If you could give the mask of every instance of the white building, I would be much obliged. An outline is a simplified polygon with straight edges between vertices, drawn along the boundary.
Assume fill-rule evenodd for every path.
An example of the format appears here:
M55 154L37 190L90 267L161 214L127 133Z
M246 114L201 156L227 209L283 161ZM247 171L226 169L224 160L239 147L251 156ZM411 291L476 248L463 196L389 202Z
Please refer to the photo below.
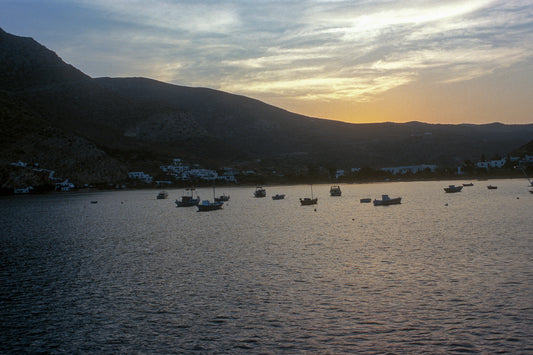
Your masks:
M128 174L129 178L139 180L146 183L151 183L153 179L153 177L143 172L129 172Z
M213 170L207 169L190 169L189 173L189 177L192 178L196 178L209 181L216 180L218 176L217 172Z
M533 155L525 155L525 157L519 160L519 165L522 166L526 166L533 165Z
M488 169L489 167L492 168L501 168L506 164L507 160L506 158L501 158L503 159L487 161L483 162L479 162L475 165L479 168L483 168Z
M410 173L416 174L414 173L422 172L428 169L432 172L435 172L437 165L436 165L420 164L422 165L410 166L392 167L382 168L381 170L383 171L392 173L394 175Z
M75 188L75 186L72 182L71 184L68 179L64 181L59 183L56 183L55 188L56 191L66 192L70 191Z

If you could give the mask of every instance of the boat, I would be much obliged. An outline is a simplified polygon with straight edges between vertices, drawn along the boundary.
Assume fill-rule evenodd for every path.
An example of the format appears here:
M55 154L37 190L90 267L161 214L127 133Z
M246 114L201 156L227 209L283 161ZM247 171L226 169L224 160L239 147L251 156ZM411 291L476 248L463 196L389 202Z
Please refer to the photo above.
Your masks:
M285 198L285 194L275 194L277 195L273 195L272 198L274 200L280 200Z
M215 197L215 202L224 202L229 201L230 197L229 195L224 194L222 195L218 196L220 197Z
M361 198L360 201L360 203L368 203L372 202L371 198Z
M208 200L203 200L201 203L197 204L198 212L203 212L215 210L222 209L224 202L220 201L211 202Z
M181 198L181 202L180 200L176 200L175 202L177 207L190 207L198 205L200 201L200 196L196 195L196 190L193 188L189 189L186 189L185 192Z
M519 167L522 171L526 177L526 178L528 181L529 182L528 191L533 194L533 180L530 179L527 174L525 170L523 169L525 168Z
M317 204L318 199L316 198L311 198L305 197L307 198L300 198L300 202L302 206L307 205L312 205Z
M302 206L307 205L313 205L317 204L318 200L318 198L313 198L313 194L312 185L311 188L311 198L307 197L303 198L300 198L300 202Z
M466 187L475 185L472 183L463 183L462 185Z
M215 192L215 186L213 186L213 202L208 201L210 200L204 200L200 202L202 203L197 204L198 212L204 212L222 209L222 207L224 203L223 201L216 201Z
M497 189L497 186L492 185L488 185L487 188L491 190L496 189Z
M448 187L444 188L444 191L447 193L453 193L460 192L462 190L463 186L461 186L449 185Z
M388 205L401 204L401 197L394 198L390 198L387 194L383 195L381 200L376 199L375 198L373 202L374 206L383 206Z
M158 193L157 198L158 199L167 199L168 197L168 193L166 191L162 191Z
M330 196L341 196L342 193L339 185L332 185L330 188Z
M254 193L254 197L259 198L266 197L266 191L263 187L259 186L255 188L256 189Z

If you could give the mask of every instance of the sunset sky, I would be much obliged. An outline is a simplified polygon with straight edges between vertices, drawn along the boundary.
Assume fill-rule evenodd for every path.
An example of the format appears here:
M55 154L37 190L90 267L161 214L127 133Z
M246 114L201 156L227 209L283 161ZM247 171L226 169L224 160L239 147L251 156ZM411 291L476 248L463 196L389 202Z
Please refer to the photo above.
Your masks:
M527 0L417 0L317 0L301 1L273 0L195 1L161 0L0 0L0 27L12 34L33 38L55 52L65 61L93 77L143 76L179 85L208 87L251 97L300 114L355 123L420 121L431 123L533 123L533 0Z

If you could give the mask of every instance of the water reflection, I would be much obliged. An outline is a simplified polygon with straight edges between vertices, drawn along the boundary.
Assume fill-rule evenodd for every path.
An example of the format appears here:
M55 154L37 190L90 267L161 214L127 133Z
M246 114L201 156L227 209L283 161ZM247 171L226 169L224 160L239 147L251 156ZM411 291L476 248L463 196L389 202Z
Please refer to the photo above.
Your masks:
M314 194L319 198L318 206L300 206L298 198L306 194L309 186L288 186L271 188L287 194L285 200L253 199L252 188L232 188L227 191L231 196L223 210L202 214L193 209L175 208L173 199L182 192L169 190L169 200L156 200L154 191L141 191L13 197L2 198L1 272L0 276L2 329L0 344L2 352L96 352L217 353L266 352L358 353L375 352L424 353L522 351L532 348L533 312L531 306L532 284L531 196L517 180L496 181L499 190L489 191L481 184L449 196L441 190L448 182L436 182L342 185L343 197L329 198L329 185L313 185ZM359 198L384 194L403 197L401 206L380 207L359 203Z

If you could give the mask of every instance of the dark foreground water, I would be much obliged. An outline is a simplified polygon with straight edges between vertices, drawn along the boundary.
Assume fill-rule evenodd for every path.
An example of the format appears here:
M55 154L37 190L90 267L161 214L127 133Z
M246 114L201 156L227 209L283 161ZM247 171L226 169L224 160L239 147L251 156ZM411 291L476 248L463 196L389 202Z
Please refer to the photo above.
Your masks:
M328 353L513 353L533 353L533 195L527 191L527 180L497 180L489 183L498 185L498 190L487 190L488 182L477 182L457 194L445 194L442 188L449 182L431 182L342 185L343 197L329 197L329 185L313 185L313 194L319 198L318 206L299 206L298 198L311 195L309 186L267 186L267 199L252 198L253 188L218 188L232 197L223 210L200 214L193 208L176 208L173 200L181 195L181 190L170 190L168 200L155 200L157 190L4 197L0 199L1 236L0 241L0 352L5 353ZM402 205L383 207L359 203L360 197L378 197L383 193L403 197ZM269 197L276 193L287 193L286 200L274 201ZM200 195L212 198L210 189L202 189Z

